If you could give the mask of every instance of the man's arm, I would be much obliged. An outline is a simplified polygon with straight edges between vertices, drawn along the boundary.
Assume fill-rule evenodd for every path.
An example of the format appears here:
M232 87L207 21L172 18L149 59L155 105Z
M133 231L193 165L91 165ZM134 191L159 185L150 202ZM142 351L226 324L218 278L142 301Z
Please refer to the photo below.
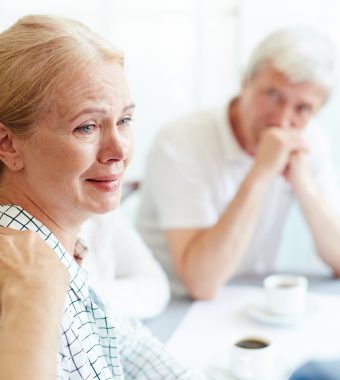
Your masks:
M311 231L317 251L324 262L331 267L336 275L340 277L340 217L323 198L314 180L311 175L307 160L304 153L298 153L291 156L289 167L287 174L287 178L291 184L294 192L298 200L305 218Z
M0 229L0 286L1 308L0 349L0 380L41 380L56 379L57 373L57 359L60 325L68 282L68 275L66 267L61 263L50 247L35 233L28 231L20 232L4 229Z
M176 270L186 286L189 293L193 298L206 299L213 297L218 288L233 275L250 242L255 227L262 202L269 184L274 177L282 173L287 164L292 152L305 149L299 133L292 131L284 130L277 128L268 128L261 137L257 150L254 165L245 179L234 199L227 207L216 224L208 229L166 230L166 237Z

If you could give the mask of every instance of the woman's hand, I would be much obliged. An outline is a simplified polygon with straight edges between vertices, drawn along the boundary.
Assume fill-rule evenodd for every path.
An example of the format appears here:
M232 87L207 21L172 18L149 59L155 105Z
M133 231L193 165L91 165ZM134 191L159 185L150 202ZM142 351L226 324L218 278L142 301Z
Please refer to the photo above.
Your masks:
M66 267L62 264L57 256L49 246L43 240L37 233L30 231L21 231L5 228L0 228L0 294L3 295L7 291L12 292L16 290L24 290L43 288L53 296L61 291L65 293L68 286L68 273Z
M69 277L67 269L59 260L57 256L38 234L30 231L18 231L4 228L0 228L0 285L1 317L0 340L0 380L17 380L25 378L27 380L49 380L56 379L57 373L57 356L59 345L60 324L64 310L65 299L69 281Z

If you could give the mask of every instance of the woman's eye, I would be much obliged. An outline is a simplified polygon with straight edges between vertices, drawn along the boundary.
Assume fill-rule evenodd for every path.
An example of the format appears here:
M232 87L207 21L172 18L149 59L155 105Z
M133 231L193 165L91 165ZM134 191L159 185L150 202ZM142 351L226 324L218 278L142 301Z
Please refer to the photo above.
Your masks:
M86 135L90 134L94 132L96 128L96 125L94 124L88 124L80 126L76 128L75 127L75 131L80 134Z

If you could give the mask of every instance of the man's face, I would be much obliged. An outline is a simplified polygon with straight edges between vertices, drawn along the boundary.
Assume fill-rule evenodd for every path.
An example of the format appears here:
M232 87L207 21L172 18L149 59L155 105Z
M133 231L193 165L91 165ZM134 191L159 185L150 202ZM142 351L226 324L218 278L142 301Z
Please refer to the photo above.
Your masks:
M239 99L238 114L238 121L235 127L235 132L240 144L249 154L253 155L260 137L261 132L266 128L270 127L303 129L320 108L325 100L326 95L324 89L319 85L309 82L303 82L293 83L285 75L273 68L270 64L266 64L256 72L254 76L243 83Z

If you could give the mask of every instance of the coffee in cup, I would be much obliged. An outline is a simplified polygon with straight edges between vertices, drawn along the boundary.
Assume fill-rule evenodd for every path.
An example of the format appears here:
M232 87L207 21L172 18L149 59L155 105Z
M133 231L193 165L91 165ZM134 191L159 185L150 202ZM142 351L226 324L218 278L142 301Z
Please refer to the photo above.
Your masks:
M255 349L264 348L268 346L270 344L266 341L257 339L258 338L246 338L235 343L236 346L243 348L251 349Z
M261 337L253 336L249 336L238 340L233 344L230 350L230 370L233 376L242 380L256 380L260 379L266 380L272 379L273 369L273 361L274 357L272 344L268 339Z

